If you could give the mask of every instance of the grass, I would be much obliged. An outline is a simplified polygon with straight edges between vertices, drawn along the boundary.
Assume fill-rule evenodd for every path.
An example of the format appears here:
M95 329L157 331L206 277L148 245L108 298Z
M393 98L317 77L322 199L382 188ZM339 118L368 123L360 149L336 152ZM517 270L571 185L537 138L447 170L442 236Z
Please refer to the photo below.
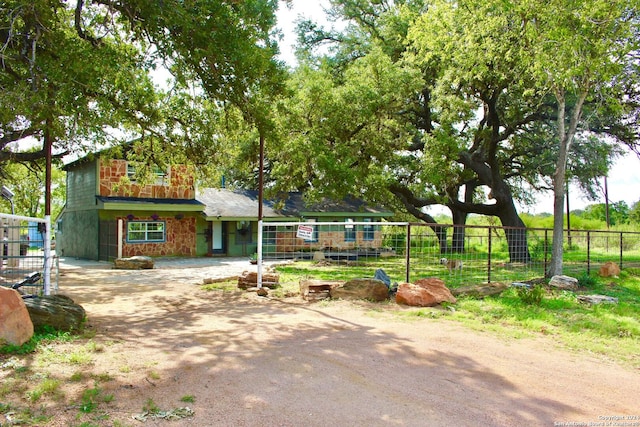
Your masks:
M574 277L579 279L580 289L576 292L550 290L545 286L537 286L528 290L509 288L498 296L479 299L468 297L461 298L447 310L428 308L418 308L400 311L392 315L408 320L433 319L444 318L461 323L474 330L485 331L514 338L546 336L568 349L590 352L636 366L640 366L640 269L622 270L620 277L603 279L592 273L588 276L584 270ZM298 262L277 268L283 289L294 291L301 280L310 278L323 280L338 281L362 277L372 277L376 268L383 268L393 280L404 276L404 260L382 259L373 263L358 263L353 265L335 264L315 266L313 262ZM487 281L454 274L450 278L447 272L430 267L422 266L417 275L413 270L412 277L428 277L436 272L452 288L473 283L481 284ZM577 294L599 294L618 298L618 304L589 305L578 301ZM532 272L512 269L504 282L529 280Z

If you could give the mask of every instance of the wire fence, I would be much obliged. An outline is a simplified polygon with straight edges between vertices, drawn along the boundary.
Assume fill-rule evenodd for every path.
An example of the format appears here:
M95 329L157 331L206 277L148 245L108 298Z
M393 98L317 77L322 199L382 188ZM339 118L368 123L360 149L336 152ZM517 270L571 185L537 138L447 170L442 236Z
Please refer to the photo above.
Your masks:
M382 268L393 280L410 282L427 277L439 277L453 287L483 283L523 281L543 278L550 264L553 231L549 229L533 229L490 226L458 226L434 224L356 222L341 223L332 222L284 222L280 223L264 223L262 235L262 259L266 261L286 260L287 266L280 266L281 280L287 281L290 273L291 280L299 280L300 274L309 279L342 280L349 277L373 277L377 269ZM640 232L564 230L563 273L575 277L593 274L606 262L614 262L622 268L640 268Z
M0 286L16 288L25 295L45 295L58 292L58 261L51 249L51 237L50 223L48 219L26 217L14 215L0 214L0 231L2 238L2 243L0 247Z

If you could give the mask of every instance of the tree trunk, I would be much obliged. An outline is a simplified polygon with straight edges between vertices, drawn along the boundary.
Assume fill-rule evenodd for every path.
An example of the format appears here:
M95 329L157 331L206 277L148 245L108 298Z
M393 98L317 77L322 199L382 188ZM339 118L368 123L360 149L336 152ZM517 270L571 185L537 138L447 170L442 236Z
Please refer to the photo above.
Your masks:
M558 102L558 116L557 120L559 151L553 178L554 204L554 216L551 259L547 272L547 277L551 277L557 275L561 275L563 269L564 213L565 181L566 167L569 150L581 116L582 106L586 97L587 93L586 89L581 92L577 100L567 129L565 124L566 122L566 105L565 92L561 89L557 89L555 95Z
M466 220L469 214L457 209L451 209L453 222L453 228L452 243L451 252L459 253L463 253L465 249L465 230Z
M527 231L525 226L518 214L512 201L512 203L499 207L498 215L504 228L505 234L507 241L510 259L510 262L529 263L531 258L528 246L528 242Z

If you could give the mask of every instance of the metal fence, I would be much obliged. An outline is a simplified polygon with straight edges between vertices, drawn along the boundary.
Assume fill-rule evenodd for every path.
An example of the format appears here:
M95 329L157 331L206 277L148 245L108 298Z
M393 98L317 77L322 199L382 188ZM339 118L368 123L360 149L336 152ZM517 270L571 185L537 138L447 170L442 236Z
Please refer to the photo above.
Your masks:
M0 214L0 230L2 241L0 248L0 285L7 287L13 287L30 277L34 280L28 281L18 289L25 295L47 295L58 291L58 261L52 248L51 241L51 227L49 218L35 218L4 214Z
M458 226L434 224L355 222L338 223L334 222L292 222L270 223L263 224L260 258L265 261L285 260L297 262L307 261L309 265L299 269L307 277L328 276L322 268L331 265L339 265L344 269L352 267L357 275L371 271L371 278L378 267L396 272L393 280L410 282L423 277L439 277L454 286L496 282L524 281L544 277L550 262L553 231L549 229L526 229L492 226ZM640 232L564 230L563 273L575 277L592 274L605 262L612 261L624 268L640 267Z

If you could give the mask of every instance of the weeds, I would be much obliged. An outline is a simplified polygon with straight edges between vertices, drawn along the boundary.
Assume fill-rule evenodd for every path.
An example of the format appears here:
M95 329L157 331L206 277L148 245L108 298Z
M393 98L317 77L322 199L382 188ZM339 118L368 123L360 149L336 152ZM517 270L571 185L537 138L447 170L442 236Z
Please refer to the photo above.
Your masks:
M56 379L50 378L44 378L35 388L27 393L26 398L31 402L35 402L41 399L43 395L48 395L56 399L60 398L62 396L59 390L60 386L60 381Z
M150 398L148 398L143 407L143 411L147 413L154 414L159 413L160 409L154 401Z
M518 296L523 303L527 305L535 305L540 306L543 298L545 294L545 290L541 285L536 285L532 288L522 287L518 287L517 292Z

